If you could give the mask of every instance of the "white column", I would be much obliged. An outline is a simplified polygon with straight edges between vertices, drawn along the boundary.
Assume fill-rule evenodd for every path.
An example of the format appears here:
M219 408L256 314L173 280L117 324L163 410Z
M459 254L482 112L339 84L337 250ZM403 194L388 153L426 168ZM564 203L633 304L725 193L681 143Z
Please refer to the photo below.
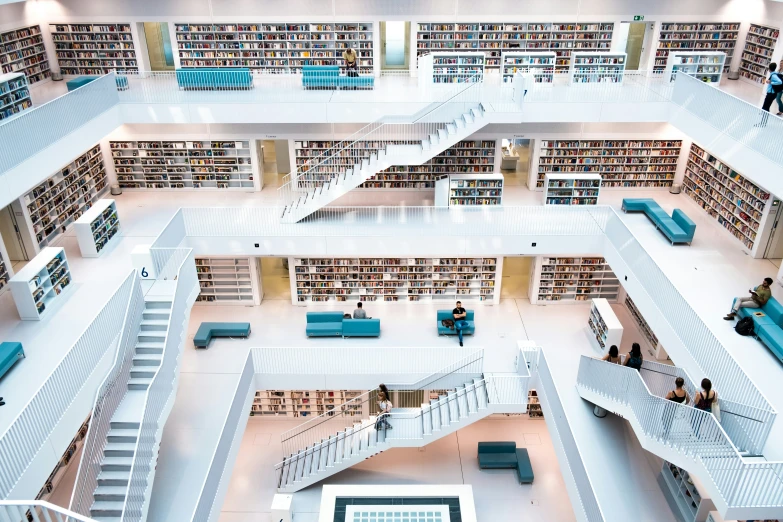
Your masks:
M259 147L256 139L250 139L249 141L251 161L251 165L253 176L253 190L257 192L263 188L263 146Z
M417 45L418 23L417 21L410 21L409 56L409 69L412 77L418 77L417 64Z
M142 22L129 23L130 25L134 48L136 56L137 65L139 72L146 72L150 70L149 56L143 30Z
M170 37L175 67L177 69L181 68L181 65L179 51L176 34L176 27L174 22L169 22L169 35Z
M686 173L687 165L692 143L692 140L688 139L682 139L682 145L679 157L678 158L677 166L673 183L682 185Z
M528 186L529 190L542 190L536 188L536 182L538 174L538 163L540 155L541 143L541 139L530 139L530 155L529 153L530 162L528 172Z

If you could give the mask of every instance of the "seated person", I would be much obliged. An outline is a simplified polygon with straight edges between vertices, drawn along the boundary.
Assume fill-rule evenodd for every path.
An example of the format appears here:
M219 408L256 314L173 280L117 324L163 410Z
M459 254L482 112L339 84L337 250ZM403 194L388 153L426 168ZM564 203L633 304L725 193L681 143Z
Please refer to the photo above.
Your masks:
M357 304L357 308L354 310L353 314L353 318L356 319L366 319L368 318L365 311L362 307L362 302L358 302Z
M457 301L452 313L453 317L454 323L455 328L458 334L459 342L460 346L463 346L463 334L462 330L469 325L466 319L467 314L465 309L462 306L460 301Z
M733 302L732 311L723 318L726 320L731 320L735 318L740 308L759 308L766 304L771 297L772 296L770 287L773 282L772 278L768 277L764 279L761 285L750 291L750 297L736 297Z

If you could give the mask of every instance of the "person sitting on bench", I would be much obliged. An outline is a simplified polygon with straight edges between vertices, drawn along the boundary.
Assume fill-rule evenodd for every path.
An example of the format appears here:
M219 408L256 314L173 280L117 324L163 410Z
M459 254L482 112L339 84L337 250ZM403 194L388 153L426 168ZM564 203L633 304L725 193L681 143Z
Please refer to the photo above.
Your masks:
M357 304L357 308L354 310L353 315L353 319L368 319L368 318L365 311L362 307L362 302L358 302Z
M735 318L740 308L759 308L765 305L772 296L770 287L773 282L772 278L768 277L764 279L761 285L750 291L750 297L736 297L733 302L732 311L723 318L726 320L731 320Z

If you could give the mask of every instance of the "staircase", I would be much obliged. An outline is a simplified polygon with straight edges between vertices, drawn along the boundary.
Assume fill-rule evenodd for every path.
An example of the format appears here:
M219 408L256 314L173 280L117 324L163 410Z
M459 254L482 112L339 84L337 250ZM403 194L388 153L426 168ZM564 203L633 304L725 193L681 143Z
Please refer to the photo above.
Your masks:
M363 128L352 136L301 167L278 191L284 206L281 217L282 222L290 223L298 222L352 190L383 170L396 165L420 165L478 131L488 123L487 112L481 101L481 83L469 83L459 85L423 110L404 121L394 117L384 118ZM365 147L368 141L378 141L386 144L376 151Z
M135 346L126 393L111 419L97 481L97 487L93 494L94 501L89 510L91 517L99 521L120 521L125 503L146 398L146 393L160 366L171 317L172 300L153 296L144 298L145 304Z
M494 413L526 413L531 374L525 357L537 356L537 349L527 349L519 355L517 373L505 374L483 374L474 369L483 364L483 352L478 352L413 385L388 385L395 405L438 394L438 398L424 399L418 407L394 408L386 419L391 428L376 425L377 415L370 412L376 409L377 390L370 391L284 434L282 438L285 457L276 467L278 490L282 493L290 493L298 491L388 449L396 447L422 447Z
M663 397L673 386L674 377L667 379L668 387L659 386L655 393L649 389L653 383L650 377L642 377L646 367L656 363L645 362L641 372L622 366L582 356L576 386L582 398L627 420L645 449L699 477L724 519L763 519L779 517L783 499L783 462L768 462L763 457L747 458L737 447L722 425L732 426L731 412L721 412L721 423L710 413L667 400ZM736 436L742 440L751 440L741 433ZM687 387L693 388L693 384L688 382Z

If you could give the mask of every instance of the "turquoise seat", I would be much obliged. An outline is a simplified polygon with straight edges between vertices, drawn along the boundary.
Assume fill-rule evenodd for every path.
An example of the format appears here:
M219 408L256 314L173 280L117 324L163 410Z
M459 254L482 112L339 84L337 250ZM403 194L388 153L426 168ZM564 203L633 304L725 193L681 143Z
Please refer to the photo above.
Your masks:
M207 348L213 337L240 337L247 338L251 332L250 323L242 322L202 322L194 337L194 346L198 348Z
M339 83L340 75L339 66L321 66L305 65L302 69L302 84L305 89L337 89Z
M374 76L349 76L339 76L339 87L343 89L358 88L372 89L374 86Z
M457 331L456 328L453 329L443 326L442 321L448 319L453 319L452 310L437 310L437 321L438 335L457 335ZM463 328L463 334L474 334L475 330L474 311L466 309L466 320L469 325Z
M176 70L176 76L179 87L185 90L247 90L253 88L253 80L250 68L182 68Z
M346 318L342 320L342 333L343 337L380 337L380 319L375 318L367 319L348 319Z
M528 453L527 448L517 448L515 442L501 441L495 441L491 442L478 442L478 457L480 469L500 469L509 468L516 469L518 478L521 483L532 483L534 479L534 475Z
M66 81L66 85L68 92L72 91L99 78L99 76L81 76L74 79ZM127 76L115 76L115 82L118 90L127 90L129 86Z
M651 198L624 198L622 204L622 210L625 212L644 212L657 228L669 239L672 244L681 243L686 243L690 245L695 234L696 224L683 212L679 209L674 210L671 217Z
M25 355L22 344L18 342L4 342L0 344L0 379L4 376L16 362L25 357Z
M309 337L332 336L343 336L343 312L337 311L325 311L323 312L307 312L306 317L307 322L306 329L306 335Z
M738 314L739 318L750 317L754 320L754 331L759 340L783 363L783 306L772 296L765 305L759 308L740 308ZM763 315L756 315L757 311L763 313Z
M517 472L520 483L532 483L534 480L534 475L528 452L526 448L516 448L517 464Z

